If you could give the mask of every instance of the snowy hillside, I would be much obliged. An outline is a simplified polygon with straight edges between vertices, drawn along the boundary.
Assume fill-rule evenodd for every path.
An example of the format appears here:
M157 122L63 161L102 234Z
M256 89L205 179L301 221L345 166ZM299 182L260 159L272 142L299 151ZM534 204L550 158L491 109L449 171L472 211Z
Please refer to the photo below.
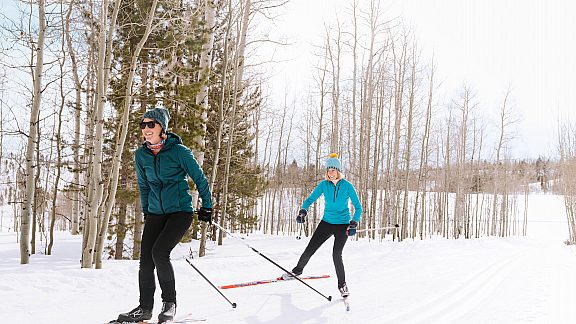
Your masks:
M195 318L206 318L205 323L499 323L576 323L576 276L576 249L563 244L567 231L562 198L551 195L530 195L528 238L485 238L469 240L428 239L423 241L386 242L348 241L344 254L352 310L347 314L338 295L331 257L331 239L318 251L305 270L305 274L330 274L332 278L306 281L321 292L334 298L332 303L297 281L283 282L221 291L238 306L235 310L199 275L184 260L190 249L197 250L197 243L179 245L172 255L177 278L178 314L192 313ZM138 261L105 261L103 270L81 270L79 264L81 239L60 232L54 248L55 256L33 255L29 265L20 265L17 238L13 232L1 231L0 239L0 315L11 323L105 323L135 306L138 300L137 275ZM281 274L281 270L254 252L239 240L227 238L223 247L210 246L207 258L191 260L215 285L220 285L272 278ZM307 239L297 240L293 236L275 237L257 234L245 237L245 241L286 268L292 268L307 243ZM158 290L154 316L161 309Z

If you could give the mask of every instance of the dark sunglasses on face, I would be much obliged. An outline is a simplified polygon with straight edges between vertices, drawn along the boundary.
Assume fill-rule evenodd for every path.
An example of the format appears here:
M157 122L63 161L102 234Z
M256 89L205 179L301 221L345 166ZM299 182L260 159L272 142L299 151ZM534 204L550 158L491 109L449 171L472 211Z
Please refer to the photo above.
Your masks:
M157 122L155 121L150 121L146 122L142 121L141 123L140 121L140 127L141 129L145 129L147 127L151 129L155 128L155 124L157 124Z

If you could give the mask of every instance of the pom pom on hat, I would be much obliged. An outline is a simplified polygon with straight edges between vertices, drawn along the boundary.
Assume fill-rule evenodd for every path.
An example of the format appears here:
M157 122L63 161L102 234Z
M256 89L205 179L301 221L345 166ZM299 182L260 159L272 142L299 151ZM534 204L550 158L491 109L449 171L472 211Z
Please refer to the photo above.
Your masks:
M338 158L338 154L336 153L331 153L326 161L326 168L327 170L331 169L335 169L340 172L342 172L342 169L340 160Z
M143 118L148 118L153 119L160 124L162 128L165 132L167 131L167 127L170 119L170 115L168 111L164 108L160 107L157 107L152 109L145 112L143 116Z

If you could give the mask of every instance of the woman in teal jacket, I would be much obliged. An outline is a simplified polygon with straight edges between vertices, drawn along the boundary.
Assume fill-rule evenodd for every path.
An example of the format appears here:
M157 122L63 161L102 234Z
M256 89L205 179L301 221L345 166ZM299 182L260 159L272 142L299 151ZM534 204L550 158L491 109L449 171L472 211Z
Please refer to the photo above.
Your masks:
M179 136L166 131L170 116L165 108L154 108L145 113L140 125L145 142L135 153L136 171L145 223L141 243L141 251L139 273L139 285L140 297L138 306L129 312L120 314L118 318L118 322L136 322L151 319L154 301L155 285L154 269L162 292L162 309L158 317L159 322L172 320L176 311L176 296L174 272L170 260L170 252L180 241L192 223L194 208L187 179L188 175L195 183L202 201L202 206L197 213L200 221L211 222L212 206L211 194L207 180L201 168L189 148L183 145Z
M285 280L291 279L302 274L304 268L309 261L311 257L324 242L333 235L335 237L332 256L338 280L338 288L343 298L350 294L345 279L345 272L342 257L342 252L348 237L356 234L356 228L361 217L362 207L355 189L353 185L344 178L338 155L333 153L326 162L326 169L325 180L320 182L307 199L303 202L297 218L297 223L305 223L308 208L322 195L324 196L325 205L323 218L318 225L297 264L292 270L292 273L282 274ZM351 201L354 207L354 215L351 217L349 206L349 201Z

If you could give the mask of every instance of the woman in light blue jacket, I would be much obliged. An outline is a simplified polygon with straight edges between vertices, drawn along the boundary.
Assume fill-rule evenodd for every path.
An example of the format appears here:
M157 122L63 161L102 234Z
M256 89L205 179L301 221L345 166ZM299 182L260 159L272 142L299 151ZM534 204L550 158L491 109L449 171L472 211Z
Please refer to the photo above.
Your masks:
M296 267L292 268L292 273L283 274L283 278L287 280L302 274L304 268L312 256L325 241L332 236L335 237L333 249L333 260L338 280L338 288L343 298L347 297L349 293L345 278L345 272L342 257L342 252L348 237L356 234L356 228L360 219L362 211L362 207L355 189L353 185L344 178L340 161L337 154L332 153L326 162L326 169L325 180L321 181L307 199L303 202L297 218L297 223L305 223L308 208L323 194L325 203L323 217L313 234L308 245L301 256ZM354 207L354 215L351 217L349 206L349 200Z

